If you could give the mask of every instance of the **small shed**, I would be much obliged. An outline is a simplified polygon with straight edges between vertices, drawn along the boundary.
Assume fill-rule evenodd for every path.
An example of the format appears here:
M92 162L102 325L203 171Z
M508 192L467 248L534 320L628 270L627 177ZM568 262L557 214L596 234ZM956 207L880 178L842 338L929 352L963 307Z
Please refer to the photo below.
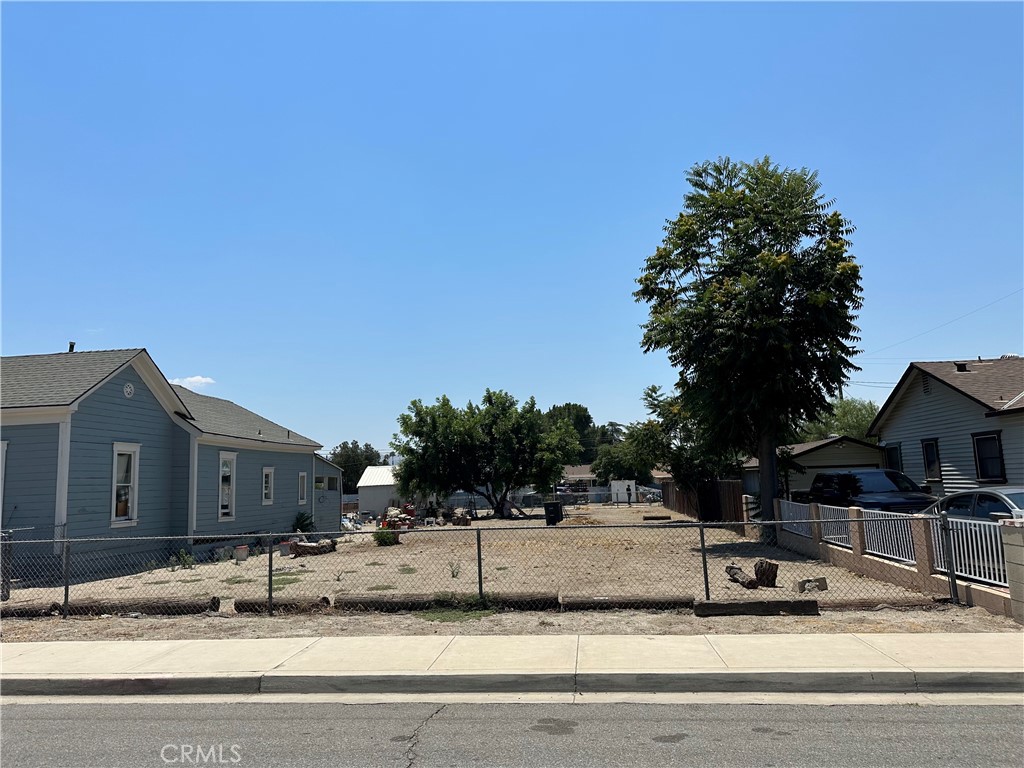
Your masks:
M848 436L838 436L823 440L786 446L790 451L793 459L804 468L804 472L791 472L789 478L790 492L809 489L815 475L819 472L858 468L879 468L883 466L883 451L878 446ZM757 494L760 488L759 479L759 461L755 456L746 460L743 465L743 493L749 495Z
M395 466L369 466L364 471L357 484L360 512L368 512L378 515L384 514L388 507L398 507L402 501L398 493L397 481L394 475Z

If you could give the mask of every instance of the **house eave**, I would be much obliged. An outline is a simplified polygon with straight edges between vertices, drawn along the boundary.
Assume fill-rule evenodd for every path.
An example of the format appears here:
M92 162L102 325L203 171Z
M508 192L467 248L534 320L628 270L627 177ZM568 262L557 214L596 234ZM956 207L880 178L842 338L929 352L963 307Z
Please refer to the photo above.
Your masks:
M198 439L199 445L208 445L224 447L236 447L251 450L314 454L324 446L316 444L304 444L284 443L257 439L253 439L207 432L203 432Z

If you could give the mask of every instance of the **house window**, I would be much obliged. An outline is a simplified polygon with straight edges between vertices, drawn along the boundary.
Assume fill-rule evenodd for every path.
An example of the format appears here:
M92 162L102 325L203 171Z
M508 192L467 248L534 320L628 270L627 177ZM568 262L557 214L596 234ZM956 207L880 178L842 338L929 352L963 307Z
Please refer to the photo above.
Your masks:
M235 488L237 453L220 451L219 456L219 466L220 486L218 520L227 521L235 519Z
M307 503L307 472L300 472L298 475L298 505L304 505Z
M113 448L111 527L133 526L138 522L138 500L140 444L115 442Z
M269 505L273 504L274 492L274 467L264 467L262 471L262 505Z
M896 443L885 446L885 460L886 468L902 472L903 470L901 448L901 444Z
M337 476L327 476L327 491L337 491L339 485Z
M929 439L921 441L926 480L942 480L938 447L938 439Z
M315 476L314 483L314 490L323 490L325 487L325 480L323 476Z
M1001 442L1001 433L997 431L972 434L977 476L978 481L995 481L1002 482L1006 481Z

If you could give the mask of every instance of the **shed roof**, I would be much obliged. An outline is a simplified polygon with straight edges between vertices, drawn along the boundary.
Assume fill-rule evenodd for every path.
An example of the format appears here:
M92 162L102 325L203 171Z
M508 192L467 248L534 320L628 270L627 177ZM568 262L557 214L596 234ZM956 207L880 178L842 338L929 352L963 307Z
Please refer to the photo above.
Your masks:
M784 447L789 449L793 458L798 458L835 444L841 444L847 442L881 451L877 445L846 436L838 436L821 440L778 447L780 452ZM759 457L749 457L742 465L744 469L754 469L759 468Z
M2 357L0 364L0 408L66 406L73 403L124 365L146 351L137 348L99 351L67 352L50 354Z
M322 445L298 433L269 420L230 401L197 393L179 385L172 385L175 392L186 405L194 418L193 423L204 432L208 434L262 441L268 443L322 448Z
M357 488L368 487L378 487L395 485L397 481L394 477L394 466L369 466L364 471L357 484Z

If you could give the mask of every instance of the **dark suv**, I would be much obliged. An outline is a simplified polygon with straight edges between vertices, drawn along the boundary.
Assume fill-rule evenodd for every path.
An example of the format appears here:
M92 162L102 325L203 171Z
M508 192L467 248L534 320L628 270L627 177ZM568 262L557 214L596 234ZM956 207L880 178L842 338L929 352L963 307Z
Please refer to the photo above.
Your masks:
M920 487L900 471L885 469L866 469L817 473L806 496L806 501L835 506L855 506L868 509L907 513L922 511L937 500L929 486Z

